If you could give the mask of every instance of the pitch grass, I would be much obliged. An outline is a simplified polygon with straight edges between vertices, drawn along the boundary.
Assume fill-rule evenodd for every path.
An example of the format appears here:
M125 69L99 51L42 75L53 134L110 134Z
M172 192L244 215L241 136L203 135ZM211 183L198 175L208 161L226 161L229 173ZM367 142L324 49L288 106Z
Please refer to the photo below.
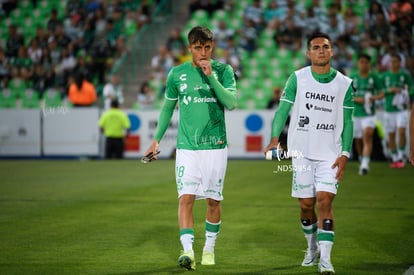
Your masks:
M162 160L145 165L136 160L114 161L43 161L0 161L0 274L179 274L189 272L179 268L176 263L181 248L178 236L176 190L174 180L173 160ZM317 267L300 267L306 242L300 228L297 201L290 197L291 173L287 172L274 173L278 166L290 163L256 160L230 160L225 184L221 233L216 246L216 265L211 267L200 265L204 234L205 201L197 201L195 209L195 247L198 274L316 274ZM334 205L336 229L335 243L332 258L337 274L401 274L414 264L414 200L414 168L409 167L399 170L391 170L386 163L372 163L371 172L366 176L357 176L357 163L350 162Z

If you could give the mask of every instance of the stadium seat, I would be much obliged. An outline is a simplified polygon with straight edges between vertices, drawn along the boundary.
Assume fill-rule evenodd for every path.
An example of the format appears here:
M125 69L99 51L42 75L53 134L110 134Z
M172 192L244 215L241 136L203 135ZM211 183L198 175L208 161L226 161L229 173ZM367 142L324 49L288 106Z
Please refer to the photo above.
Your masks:
M37 92L32 89L26 89L21 99L22 101L22 107L25 108L39 108L40 106L39 96Z
M44 107L50 108L51 107L58 107L62 106L62 101L61 96L59 92L53 89L48 89L43 95L42 99L44 103Z
M0 108L15 108L16 106L17 96L9 89L4 89L0 91Z

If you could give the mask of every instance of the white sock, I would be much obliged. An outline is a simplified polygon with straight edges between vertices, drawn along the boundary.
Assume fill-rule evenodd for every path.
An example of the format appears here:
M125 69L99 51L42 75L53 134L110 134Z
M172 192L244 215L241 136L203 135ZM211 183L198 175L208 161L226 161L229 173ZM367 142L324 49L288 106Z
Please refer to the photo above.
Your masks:
M193 249L194 235L188 234L184 234L180 236L180 240L183 247L184 252L193 251Z
M324 261L329 262L331 261L330 257L331 255L331 251L333 246L333 242L329 241L321 241L319 242L320 248L320 259Z
M371 157L366 156L362 157L361 167L366 168L370 167L369 166L370 158Z
M213 223L206 220L206 224L205 239L206 237L204 248L203 246L203 251L206 251L214 253L214 251L216 240L220 230L221 221L220 221L217 223Z
M318 224L316 223L313 224L308 226L304 226L302 223L302 229L304 233L304 235L307 241L308 247L308 248L312 250L316 250L317 248L317 228Z

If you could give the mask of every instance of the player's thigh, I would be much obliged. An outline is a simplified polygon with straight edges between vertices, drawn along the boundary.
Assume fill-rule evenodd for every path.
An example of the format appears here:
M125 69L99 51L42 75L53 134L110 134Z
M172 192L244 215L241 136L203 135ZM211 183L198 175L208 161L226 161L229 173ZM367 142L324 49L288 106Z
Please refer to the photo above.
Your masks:
M391 112L386 112L385 115L385 127L386 133L394 133L396 132L397 124L397 113Z
M396 115L396 127L399 128L407 128L408 122L408 113L405 111L401 111L403 112L398 112Z
M291 193L292 197L299 198L312 198L316 196L316 193L314 177L314 162L308 159L304 158L292 158L292 189Z
M362 118L360 117L354 117L354 138L362 138Z
M208 150L204 150L200 151L201 159L201 165L204 169L201 169L201 182L204 193L206 198L210 198L218 201L223 200L223 195L224 181L226 172L227 164L227 147L222 149Z
M338 187L338 182L336 178L337 168L332 168L332 164L336 161L334 160L330 160L326 161L319 161L316 166L315 169L315 186L316 192L322 191L329 192L335 194L337 193Z
M376 126L376 120L375 116L370 116L362 118L361 123L362 129L371 128L375 128Z

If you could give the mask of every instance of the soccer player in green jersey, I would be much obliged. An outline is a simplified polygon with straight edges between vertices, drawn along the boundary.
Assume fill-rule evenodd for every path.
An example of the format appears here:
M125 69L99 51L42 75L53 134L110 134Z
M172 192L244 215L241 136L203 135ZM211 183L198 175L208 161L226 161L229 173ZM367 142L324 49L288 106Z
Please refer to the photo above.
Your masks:
M370 71L370 67L371 57L367 54L362 53L358 57L357 65L358 69L358 72L350 76L353 81L353 84L356 89L356 93L354 95L355 108L354 109L354 138L356 147L360 160L359 175L365 175L369 170L369 164L372 151L374 130L376 126L375 107L375 101L383 98L384 94L381 80L378 75Z
M309 37L307 45L307 57L311 60L311 65L298 70L291 74L286 83L279 106L272 123L271 140L269 144L265 149L265 153L273 148L278 148L279 138L291 110L291 115L288 133L288 155L292 156L293 179L292 184L292 197L299 198L301 226L308 244L302 266L311 266L316 265L319 257L318 269L321 274L334 274L334 270L331 260L331 251L334 241L334 230L333 201L337 192L338 184L342 179L350 153L353 139L353 93L352 80L330 66L330 62L333 56L332 41L326 33L314 33Z
M165 101L160 114L155 138L145 154L156 153L160 142L168 126L177 102L179 109L179 121L176 156L176 181L179 201L178 210L178 220L180 231L180 239L183 250L177 262L180 266L193 271L196 267L193 248L194 230L193 206L196 199L207 199L207 208L205 224L205 244L203 249L201 265L215 265L214 249L217 236L220 230L221 220L221 206L223 186L227 163L227 141L225 121L225 108L231 110L235 108L237 103L237 94L235 76L231 66L211 59L214 46L213 35L208 28L197 26L190 30L188 37L189 44L188 49L192 56L192 60L172 68L167 78L166 86Z
M385 129L388 135L388 145L391 156L392 163L390 165L391 168L403 168L405 165L404 153L406 145L406 130L408 122L409 93L412 93L413 85L411 77L407 72L401 70L401 57L397 54L391 54L391 65L390 70L386 71L382 74L383 83L385 90ZM398 134L398 146L396 141Z

